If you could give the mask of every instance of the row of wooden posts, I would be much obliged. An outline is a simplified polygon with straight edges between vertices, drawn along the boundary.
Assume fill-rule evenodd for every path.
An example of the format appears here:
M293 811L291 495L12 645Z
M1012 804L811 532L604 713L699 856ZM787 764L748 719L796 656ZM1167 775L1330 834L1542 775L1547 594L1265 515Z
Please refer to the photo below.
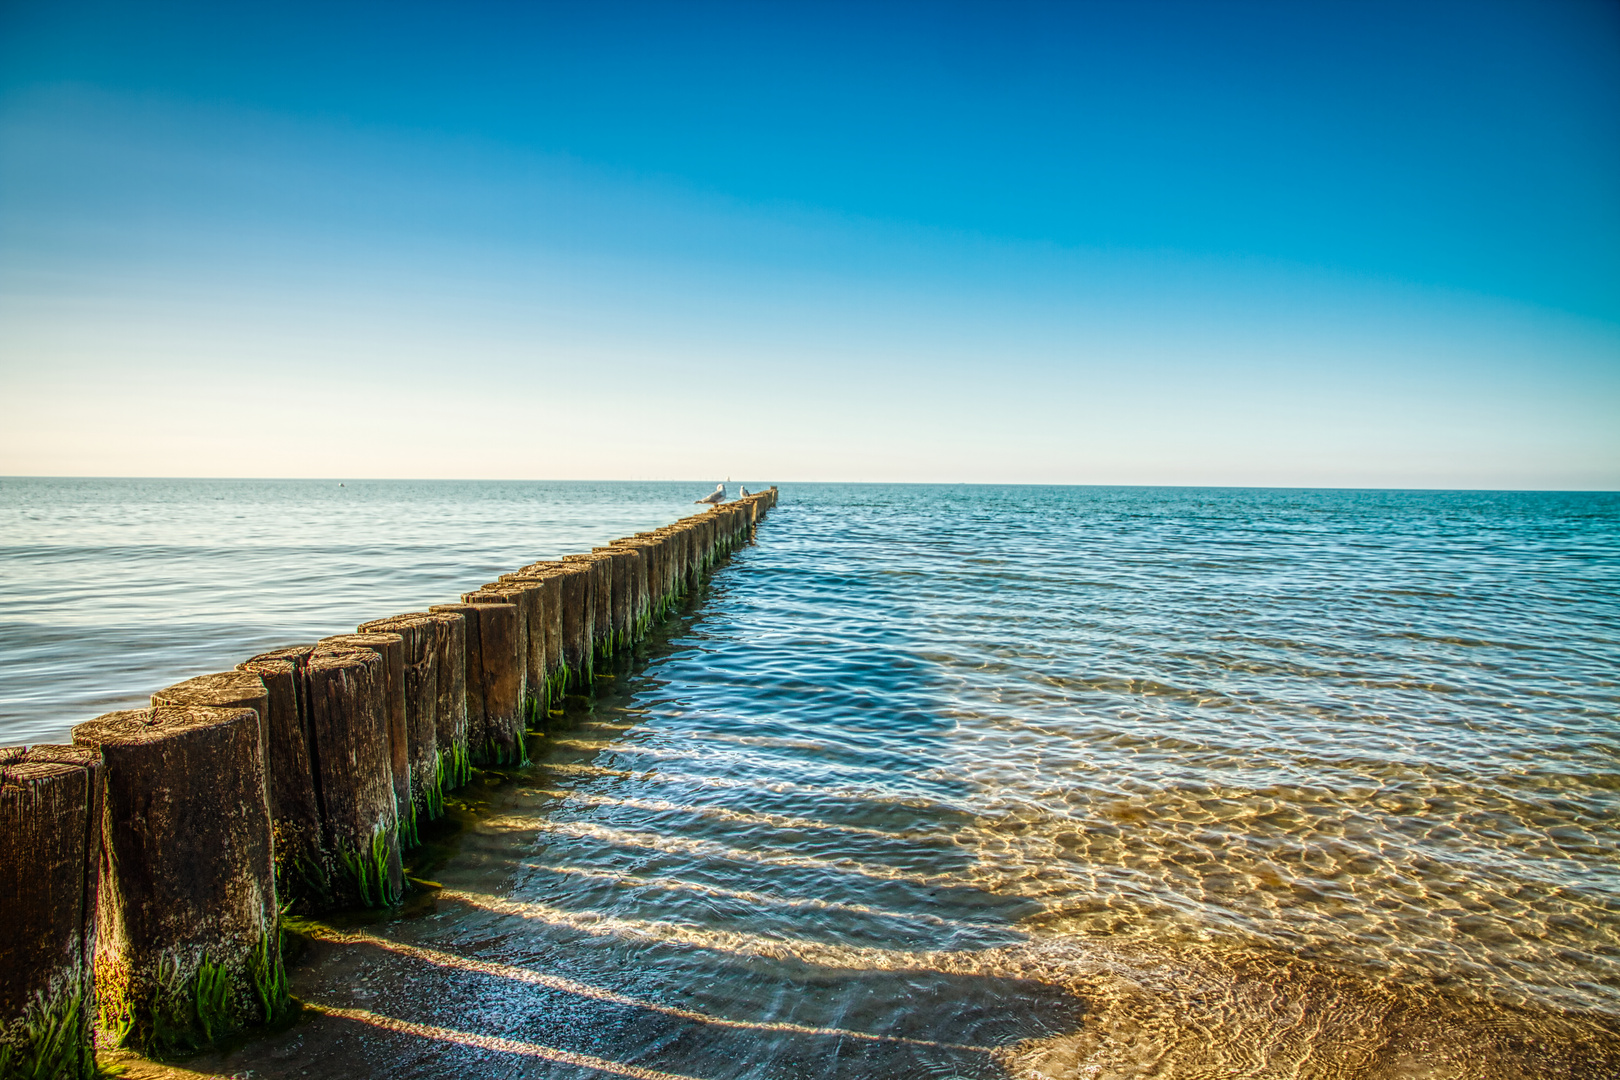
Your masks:
M92 1076L94 1038L160 1055L200 1047L246 1028L275 1022L289 1006L281 955L281 914L397 904L407 889L401 854L416 844L418 824L443 814L445 793L466 783L474 766L524 764L526 734L561 709L564 693L590 692L597 663L641 639L720 560L742 545L776 499L775 487L585 554L528 565L448 604L363 624L355 632L254 657L230 672L196 677L153 694L150 708L110 713L74 727L72 744L0 749L0 1076Z

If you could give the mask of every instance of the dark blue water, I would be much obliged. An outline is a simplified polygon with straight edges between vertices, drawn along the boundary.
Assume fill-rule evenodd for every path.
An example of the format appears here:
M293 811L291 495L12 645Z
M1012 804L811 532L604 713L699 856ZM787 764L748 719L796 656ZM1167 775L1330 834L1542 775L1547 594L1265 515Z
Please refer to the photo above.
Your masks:
M597 1075L569 1054L658 1076L1471 1077L1612 1076L1620 1055L1620 503L1616 495L790 485L751 546L718 573L699 607L571 729L534 746L535 767L490 793L492 817L465 839L432 916L390 923L329 946L300 988L385 1065L402 1075ZM62 495L5 482L4 707L11 730L43 731L113 693L111 645L148 643L143 693L223 639L232 659L279 637L311 636L459 592L499 570L685 513L688 488L422 485L267 501L256 485L227 486L201 527L196 493L144 511L135 484ZM345 1058L331 1050L303 1065L340 1076Z

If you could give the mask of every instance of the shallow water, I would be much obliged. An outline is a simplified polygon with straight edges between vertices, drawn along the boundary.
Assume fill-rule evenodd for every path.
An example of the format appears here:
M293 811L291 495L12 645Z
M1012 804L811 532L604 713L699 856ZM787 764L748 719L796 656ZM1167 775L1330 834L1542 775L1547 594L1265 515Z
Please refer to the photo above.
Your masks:
M792 486L749 547L716 574L707 596L567 730L535 744L535 766L470 793L488 806L437 877L446 888L414 916L323 938L297 976L305 998L339 1012L254 1058L261 1075L341 1075L357 1060L404 1075L919 1076L1611 1077L1620 1069L1620 498L1610 495ZM435 565L448 583L456 550L480 555L447 593L539 555L479 544L472 528ZM391 596L360 616L421 604ZM88 608L79 635L99 641Z

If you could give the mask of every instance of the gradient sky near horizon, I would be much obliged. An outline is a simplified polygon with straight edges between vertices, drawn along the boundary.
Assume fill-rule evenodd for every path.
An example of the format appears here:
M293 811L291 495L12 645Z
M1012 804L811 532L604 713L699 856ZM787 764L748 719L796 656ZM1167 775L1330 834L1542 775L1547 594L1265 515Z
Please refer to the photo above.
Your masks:
M1620 5L1611 2L891 4L115 4L5 0L0 13L0 474L830 480L1620 489Z

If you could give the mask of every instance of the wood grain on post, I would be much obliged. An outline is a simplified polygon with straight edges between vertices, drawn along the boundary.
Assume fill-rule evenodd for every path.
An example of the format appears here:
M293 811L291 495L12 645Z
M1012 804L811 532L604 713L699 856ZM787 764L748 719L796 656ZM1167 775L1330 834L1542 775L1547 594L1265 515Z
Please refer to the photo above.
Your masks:
M93 1003L92 959L100 837L101 758L98 752L77 747L38 746L0 749L0 897L5 897L5 917L0 920L0 1058L9 1058L17 1076L80 1078L95 1075L91 1018Z
M690 519L684 519L674 527L684 544L686 554L682 587L683 594L693 595L701 584L703 572L702 555L699 541L700 533L696 524Z
M545 567L557 579L561 632L562 659L567 675L567 684L579 687L582 693L590 694L594 675L594 657L595 577L592 567L588 564L560 561L549 564L534 564L523 569L526 574Z
M516 648L519 683L519 718L524 724L538 726L544 724L544 631L540 623L540 598L535 587L516 582L497 582L487 584L477 591L462 594L463 603L474 604L500 603L513 605L516 613Z
M633 550L637 557L632 564L632 640L638 642L644 638L658 615L659 593L658 577L660 570L658 563L661 545L658 541L640 536L614 540L612 547Z
M532 660L531 679L536 669L544 672L542 686L544 704L548 711L561 710L568 679L567 665L564 658L561 575L566 564L536 563L510 574L503 574L493 588L516 586L534 593L529 639Z
M470 764L468 750L469 728L468 678L468 630L466 619L458 612L415 612L393 617L397 619L427 619L432 622L437 688L434 711L435 723L435 740L441 764L444 790L455 790L470 780Z
M593 634L591 644L593 655L603 657L611 655L614 632L611 558L595 554L575 554L566 556L562 561L587 567L591 577L592 611L592 626Z
M608 568L611 595L610 610L612 630L608 640L609 653L616 654L629 643L631 628L632 572L630 562L632 554L624 549L611 546L594 548L590 554L605 560Z
M237 670L257 675L265 688L268 700L266 769L272 818L278 895L283 904L292 903L297 910L319 910L329 905L325 894L333 868L323 841L322 815L310 740L304 666L316 646L306 645L266 653L239 664Z
M429 609L435 613L459 613L465 618L468 638L467 693L469 704L468 752L474 763L515 764L526 760L521 713L521 679L517 649L517 617L515 604L438 604ZM481 708L476 714L472 708L475 689ZM471 644L477 638L476 655Z
M407 751L412 805L418 815L434 821L443 814L443 764L440 759L437 736L439 688L437 632L433 616L425 615L398 616L359 625L357 633L395 633L402 638Z
M675 526L668 526L656 531L665 542L669 557L669 604L672 605L679 601L687 592L688 565L690 553L688 539L685 531Z
M385 678L381 689L383 710L386 722L386 742L398 819L399 840L403 848L415 847L418 842L415 818L409 744L409 725L405 689L405 657L403 635L395 632L340 634L319 641L320 651L362 649L377 653L385 663Z
M541 577L528 579L539 591L540 623L543 633L544 667L546 674L546 704L548 711L561 710L567 682L566 667L563 657L561 581L557 573L549 573Z
M103 760L102 852L94 969L101 1024L122 1042L147 1052L166 1053L209 1045L234 1032L274 1021L288 1005L286 978L281 966L279 916L272 860L271 819L264 786L258 718L251 709L161 706L107 714L73 728L74 744L99 749Z
M664 534L649 531L635 534L634 541L640 545L647 560L648 590L647 603L649 620L661 622L670 605L673 591L671 569L672 541Z
M441 761L444 765L444 788L454 790L466 784L471 775L469 748L469 712L466 687L467 653L466 619L458 613L428 613L434 624L438 693L436 704L436 737Z
M312 655L306 669L312 733L324 814L324 846L332 854L335 867L331 892L337 904L377 907L395 904L404 891L386 700L388 677L385 657L369 649L322 649Z
M478 614L488 744L485 750L488 761L498 765L527 763L524 710L524 650L518 604L481 600L471 606Z

